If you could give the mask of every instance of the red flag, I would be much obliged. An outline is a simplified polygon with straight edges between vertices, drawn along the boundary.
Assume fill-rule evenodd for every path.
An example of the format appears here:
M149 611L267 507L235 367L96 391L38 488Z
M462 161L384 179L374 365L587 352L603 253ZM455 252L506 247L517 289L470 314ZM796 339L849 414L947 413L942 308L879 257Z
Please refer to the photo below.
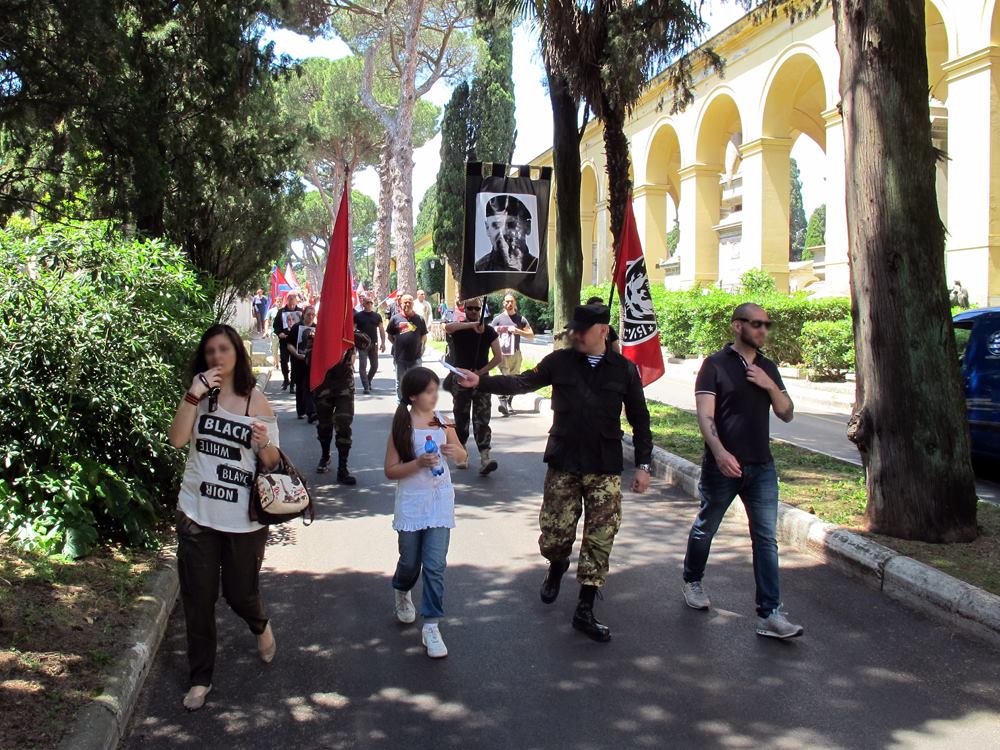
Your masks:
M649 385L663 375L665 371L654 309L652 302L647 271L636 225L630 196L627 204L620 249L615 266L615 284L618 290L623 314L620 336L623 355L638 366L643 386Z
M310 369L310 390L316 389L322 382L329 369L340 362L346 350L354 345L353 309L351 303L352 293L348 261L349 244L348 233L349 191L345 189L331 239L324 275Z
M286 263L285 276L289 285L296 290L301 289L301 286L290 263Z
M284 298L290 287L283 273L275 265L272 270L270 296L270 304L274 305Z

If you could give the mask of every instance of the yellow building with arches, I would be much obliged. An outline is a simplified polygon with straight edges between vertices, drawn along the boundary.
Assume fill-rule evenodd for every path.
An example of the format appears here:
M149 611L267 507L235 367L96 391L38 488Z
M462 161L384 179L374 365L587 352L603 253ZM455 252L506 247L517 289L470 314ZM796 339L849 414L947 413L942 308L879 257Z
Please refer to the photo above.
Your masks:
M843 121L838 111L839 62L830 8L818 16L792 24L784 18L756 23L747 15L707 42L727 61L723 76L709 70L695 75L695 101L681 113L669 115L671 94L664 75L654 80L626 125L632 160L635 211L651 280L678 290L696 284L733 285L744 271L754 267L771 273L781 289L806 288L820 295L848 294L847 236ZM938 167L939 212L947 230L946 261L948 285L959 279L977 305L1000 305L1000 0L926 0L926 20L932 138L945 155ZM800 135L810 138L823 151L825 166L826 239L813 261L789 264L790 153ZM609 282L612 259L607 180L600 122L589 125L582 141L581 221L584 246L584 284ZM681 233L675 254L668 258L667 234L676 218ZM553 204L548 237L552 265L555 245ZM551 165L551 151L531 161L536 165Z

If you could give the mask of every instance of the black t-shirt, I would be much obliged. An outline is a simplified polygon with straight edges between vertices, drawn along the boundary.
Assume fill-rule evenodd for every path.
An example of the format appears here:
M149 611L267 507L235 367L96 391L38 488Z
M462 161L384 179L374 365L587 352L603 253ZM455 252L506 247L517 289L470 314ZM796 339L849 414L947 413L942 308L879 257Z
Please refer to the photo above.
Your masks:
M378 329L381 323L381 316L377 313L373 311L368 312L363 310L354 312L354 323L357 329L366 334L370 339L373 346L377 343Z
M394 338L394 353L395 359L405 362L414 362L421 358L422 340L427 333L426 325L422 317L414 313L409 319L401 313L392 317L387 328L387 333Z
M764 463L772 460L769 444L769 419L771 400L768 392L746 380L747 364L730 343L722 349L706 358L696 379L695 393L710 393L715 395L715 422L719 438L724 448L735 456L741 464ZM760 367L784 392L785 388L776 364L759 352L753 364ZM706 445L705 458L714 462L714 457Z
M476 370L486 365L491 357L491 343L497 339L499 335L495 329L488 325L486 325L483 333L479 333L472 329L464 329L450 334L452 351L455 366L471 370Z
M494 318L491 324L494 328L501 327L514 327L523 331L528 325L527 320L519 313L515 313L511 315L506 312L502 312ZM499 336L501 351L502 355L511 355L520 350L520 342L521 338L520 334L504 331L506 332L498 332Z

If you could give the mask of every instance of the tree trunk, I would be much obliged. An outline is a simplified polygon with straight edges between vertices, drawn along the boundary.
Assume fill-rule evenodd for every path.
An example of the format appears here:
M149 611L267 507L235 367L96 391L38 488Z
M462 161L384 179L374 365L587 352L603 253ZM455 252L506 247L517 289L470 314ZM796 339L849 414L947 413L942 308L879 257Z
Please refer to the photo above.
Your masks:
M379 179L379 197L376 223L373 286L377 297L376 304L385 299L389 294L391 247L390 243L392 220L392 177L390 167L392 152L391 143L388 139L382 151L379 164L376 168Z
M631 182L629 176L630 159L627 138L624 131L625 113L623 108L618 107L609 100L606 95L602 95L602 120L604 125L603 134L605 145L607 169L609 180L609 208L615 258L620 248L622 231L627 204L631 189Z
M975 483L970 461L968 424L948 303L944 267L944 228L938 214L935 190L935 154L931 143L927 81L924 0L834 0L836 40L841 59L840 89L845 133L848 231L857 373L856 403L848 433L861 450L868 492L867 521L873 531L903 538L939 542L967 541L977 537Z
M409 0L403 34L404 51L400 71L399 96L393 133L394 151L391 166L393 181L393 213L392 234L397 266L397 288L415 295L417 285L414 251L412 194L413 150L412 132L414 111L416 100L416 74L419 55L419 33L424 14L426 0Z
M581 213L580 209L581 175L580 139L578 129L578 103L570 93L566 79L556 73L546 63L546 70L553 121L553 155L555 179L556 229L554 296L554 332L561 332L572 317L575 306L579 304L583 271L583 254L581 238ZM563 346L564 342L560 336L556 341L557 346Z

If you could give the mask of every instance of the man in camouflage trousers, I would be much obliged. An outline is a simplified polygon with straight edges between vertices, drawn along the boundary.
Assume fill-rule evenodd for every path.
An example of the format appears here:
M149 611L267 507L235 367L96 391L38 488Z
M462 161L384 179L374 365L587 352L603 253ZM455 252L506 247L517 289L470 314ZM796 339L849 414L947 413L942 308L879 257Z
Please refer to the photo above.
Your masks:
M356 485L356 478L350 474L347 464L352 442L352 425L354 413L354 399L355 391L353 367L356 350L352 347L347 350L339 363L328 370L322 383L313 392L317 418L317 435L322 451L317 473L327 473L330 469L330 452L331 442L335 433L338 456L337 481L346 485Z
M553 603L558 595L562 576L568 568L580 515L584 514L584 531L577 571L580 594L572 626L597 641L610 641L610 629L595 618L593 608L597 592L605 584L612 546L621 522L621 477L623 466L620 419L623 408L633 430L636 470L631 490L641 493L649 487L652 449L649 415L638 370L633 363L606 346L611 311L605 305L595 304L578 306L569 327L573 347L548 354L535 368L520 375L490 376L463 370L462 385L491 393L516 395L552 385L553 424L543 458L548 465L540 517L540 552L551 563L540 593L543 603Z

